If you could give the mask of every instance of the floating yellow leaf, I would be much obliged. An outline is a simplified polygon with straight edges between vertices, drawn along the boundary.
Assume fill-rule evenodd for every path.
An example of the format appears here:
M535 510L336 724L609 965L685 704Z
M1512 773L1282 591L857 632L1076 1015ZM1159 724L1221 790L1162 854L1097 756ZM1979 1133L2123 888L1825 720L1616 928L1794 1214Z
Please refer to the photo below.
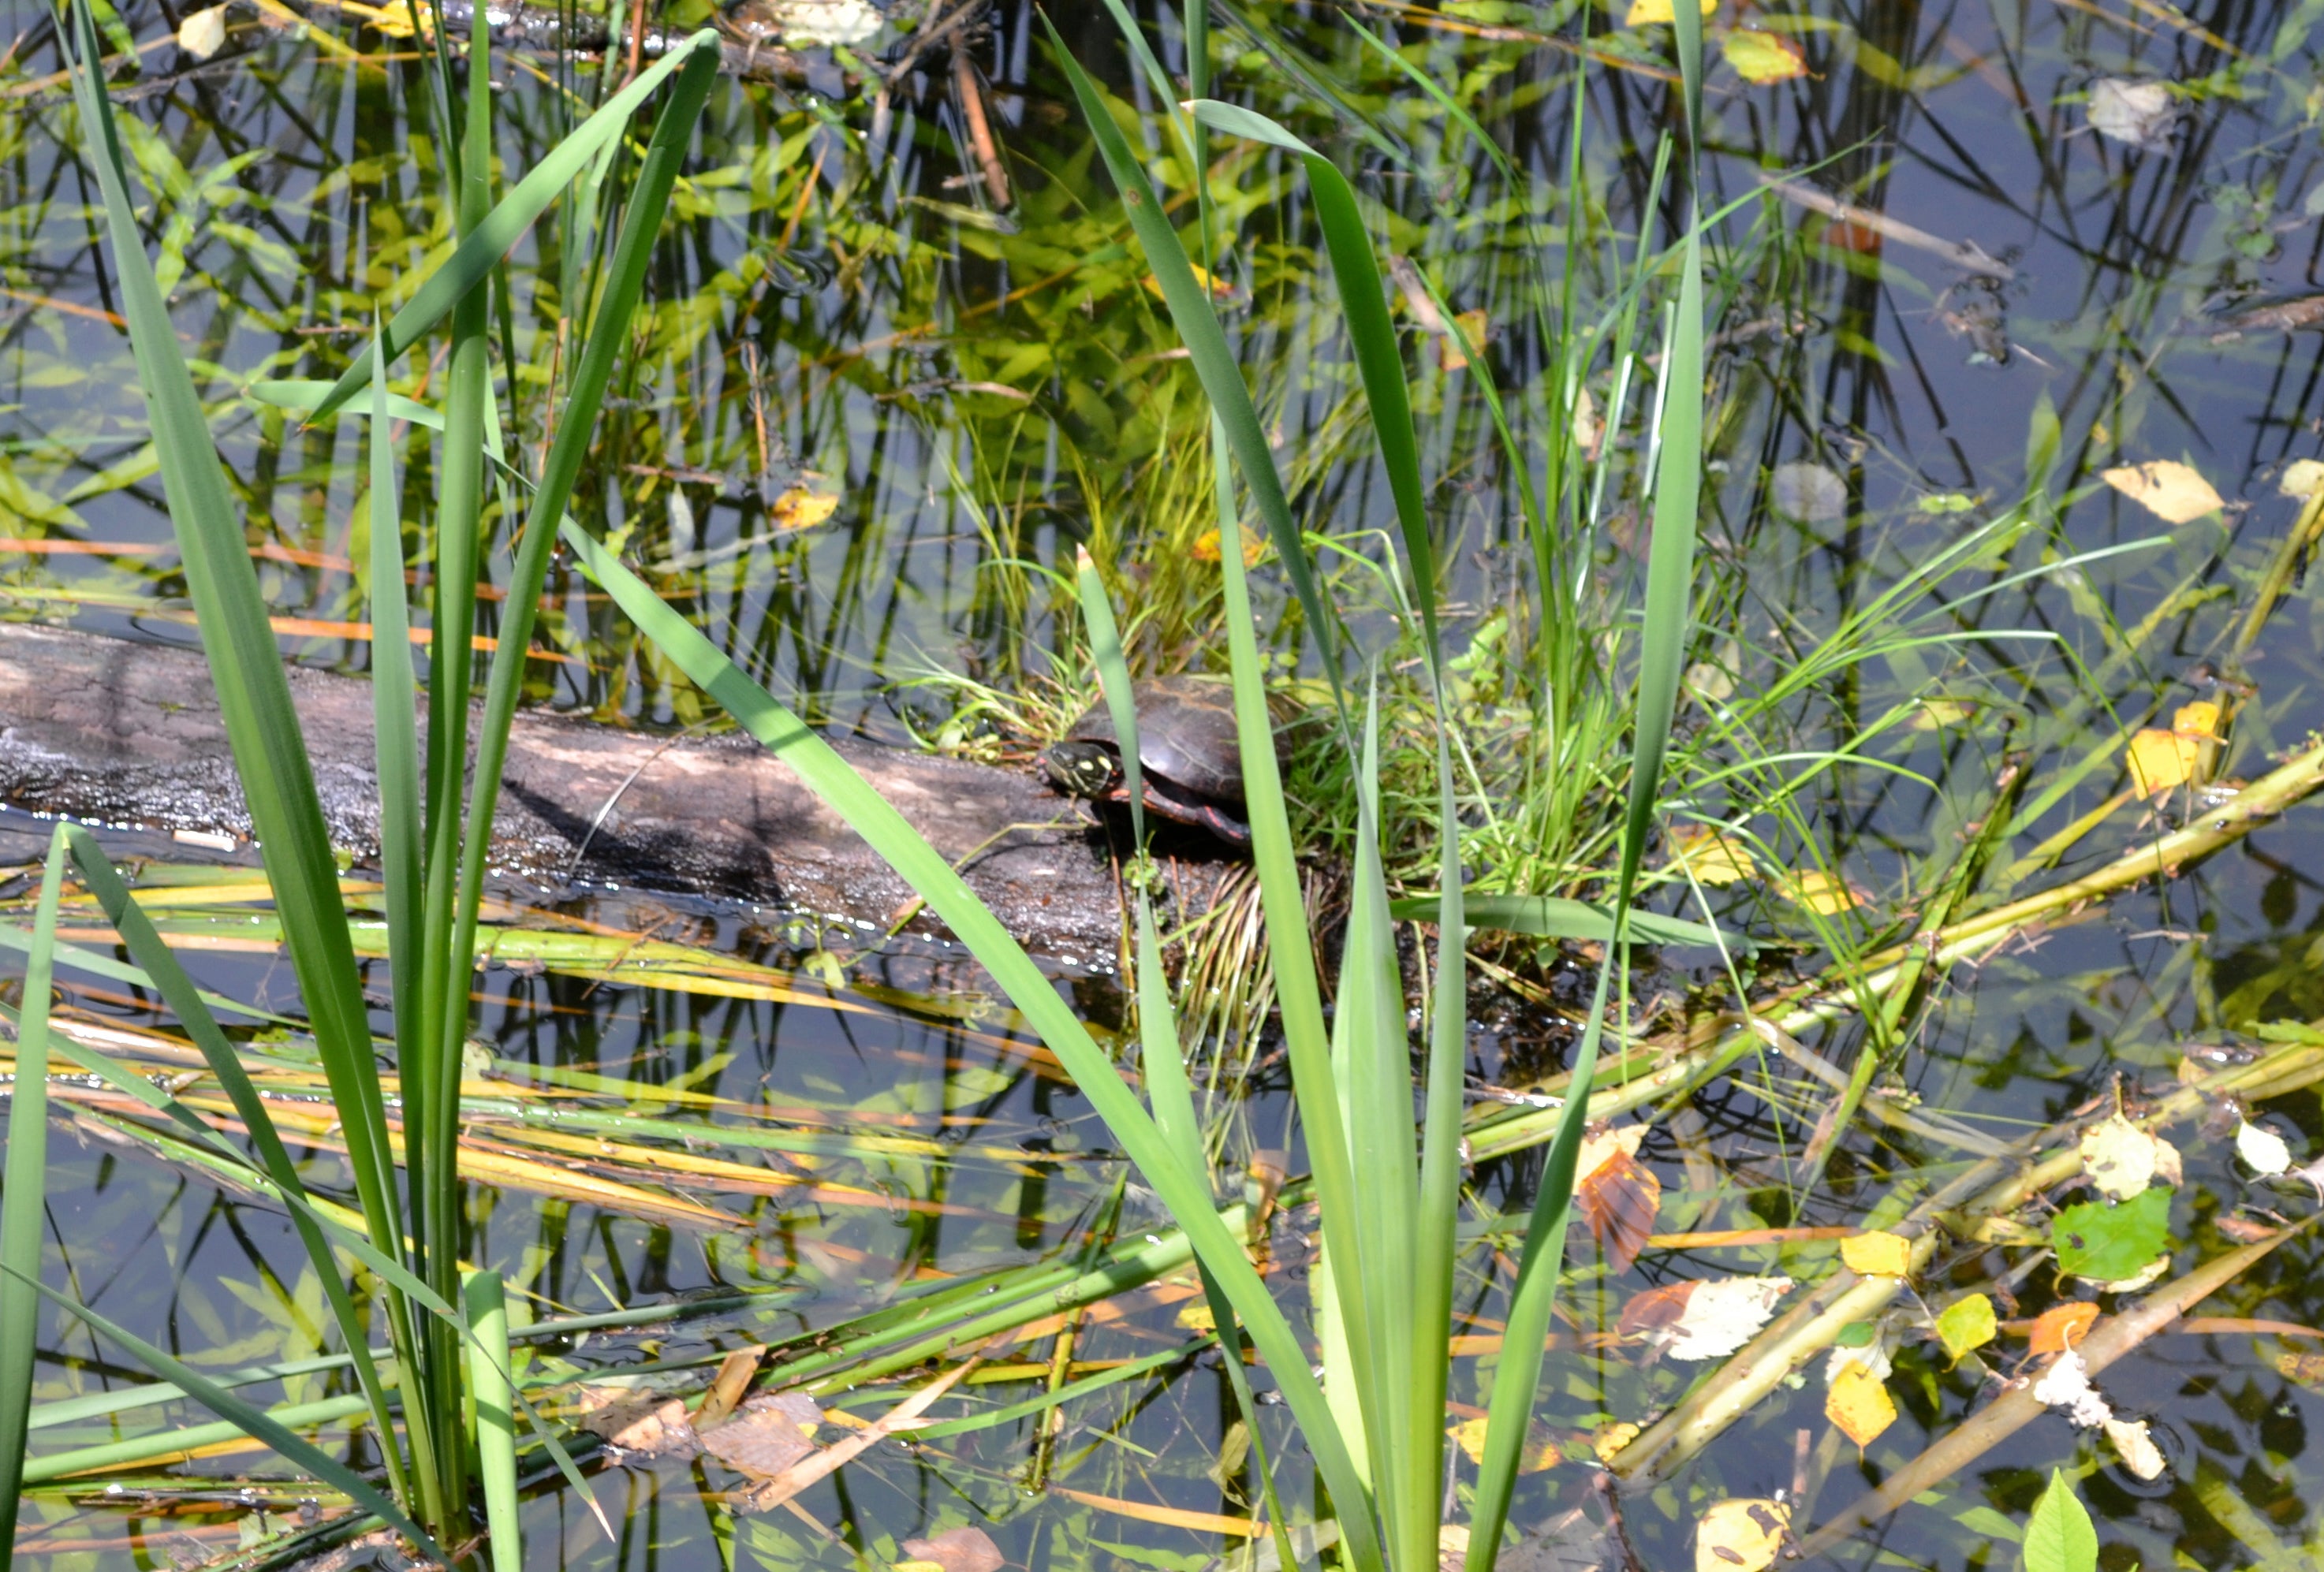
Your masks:
M1950 1360L1956 1364L1973 1350L1993 1341L1999 1329L1992 1301L1982 1292L1971 1294L1948 1307L1935 1319L1935 1330Z
M1190 1330L1209 1332L1215 1330L1215 1322L1213 1311L1205 1301L1195 1301L1184 1305L1174 1319L1179 1328Z
M2195 777L2205 741L2217 741L2216 729L2221 713L2218 703L2200 700L2177 710L2171 730L2145 728L2135 735L2126 752L2126 761L2138 795L2150 796L2185 785Z
M2154 1138L2117 1113L2084 1132L2079 1146L2083 1171L2095 1189L2116 1201L2128 1200L2147 1189L2153 1178L2157 1163Z
M1598 1431L1592 1440L1592 1450L1601 1462L1610 1464L1641 1432L1641 1427L1629 1421L1618 1421ZM2319 1357L2319 1363L2324 1363L2324 1357Z
M1194 560L1214 564L1222 561L1221 532L1214 529L1201 534L1191 546L1190 554ZM1246 567L1255 566L1265 551L1265 539L1245 527L1240 530L1243 560Z
M1463 351L1463 344L1480 352L1489 336L1488 319L1482 308L1457 313L1452 321L1458 333L1447 333L1444 347L1444 364L1448 370L1460 370L1469 365L1469 354Z
M1842 1239L1840 1246L1841 1257L1849 1269L1863 1276L1902 1277L1909 1273L1912 1243L1902 1236L1886 1232L1868 1232Z
M1235 287L1230 282L1213 275L1198 266L1190 269L1196 281L1205 287L1216 299L1231 299L1236 294ZM1157 299L1163 299L1163 292L1157 279L1149 272L1142 280L1145 288Z
M804 485L794 485L778 496L770 511L770 521L779 530L800 530L813 528L831 519L838 505L837 495L816 492Z
M1562 1451L1548 1432L1537 1425L1530 1427L1518 1467L1521 1474L1543 1473L1563 1460ZM1482 1464L1488 1424L1486 1416L1476 1416L1448 1428L1446 1434L1473 1463Z
M2303 500L2324 486L2324 462L2302 458L2289 464L2279 478L2277 489L2280 495Z
M1691 824L1672 828L1667 838L1674 865L1683 857L1686 867L1695 879L1705 885L1726 887L1757 876L1758 869L1748 849L1736 838L1707 825Z
M2190 465L2173 460L2157 460L2103 471L2101 479L2171 524L2185 524L2220 510L2224 501L2206 479Z
M2153 1439L2147 1420L2124 1420L2117 1418L2109 1418L2102 1421L2102 1427L2126 1468L2141 1480L2152 1481L2166 1471L2167 1462Z
M1819 915L1832 915L1866 905L1866 897L1851 885L1838 876L1813 869L1801 872L1794 877L1789 893L1794 902Z
M1862 1449L1896 1420L1897 1411L1883 1383L1858 1363L1844 1365L1831 1382L1825 1406L1826 1417Z
M1695 1561L1696 1572L1762 1572L1776 1561L1789 1521L1790 1509L1783 1503L1767 1499L1738 1499L1717 1503L1703 1514L1698 1528Z
M1721 51L1728 64L1746 81L1757 85L1768 85L1803 76L1808 72L1803 53L1790 40L1757 31L1737 31L1727 33L1721 41Z
M1936 697L1921 700L1919 711L1909 724L1913 731L1931 731L1966 724L1974 720L1978 712L1979 705L1975 700Z
M226 5L217 5L188 14L180 24L177 34L178 48L198 60L208 60L222 48L226 39Z
M1674 0L1634 0L1623 23L1626 27L1675 23ZM1701 0L1701 14L1707 19L1716 15L1719 0Z

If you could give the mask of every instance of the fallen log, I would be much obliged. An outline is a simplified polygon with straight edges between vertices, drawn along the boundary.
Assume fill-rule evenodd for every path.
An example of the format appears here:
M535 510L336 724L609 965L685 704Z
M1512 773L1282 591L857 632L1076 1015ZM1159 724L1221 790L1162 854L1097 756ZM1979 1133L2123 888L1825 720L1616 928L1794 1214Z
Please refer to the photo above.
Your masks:
M537 712L515 720L492 849L495 873L553 895L577 887L641 887L753 905L883 931L911 896L906 885L788 769L748 738L660 736ZM0 624L0 804L105 826L233 840L246 848L250 825L206 663L198 651L40 626ZM1059 962L1110 966L1118 951L1119 891L1103 838L1032 773L932 757L843 738L835 746L946 857L1029 951ZM289 675L333 842L365 866L376 860L378 823L370 684L363 679L293 667ZM915 931L942 933L931 915L919 915Z

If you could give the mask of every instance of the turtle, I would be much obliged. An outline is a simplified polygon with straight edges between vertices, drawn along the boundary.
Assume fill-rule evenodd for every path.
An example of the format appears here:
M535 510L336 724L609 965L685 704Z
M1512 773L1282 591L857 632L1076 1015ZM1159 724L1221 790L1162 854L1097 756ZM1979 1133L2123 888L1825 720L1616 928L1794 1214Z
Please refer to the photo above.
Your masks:
M1232 846L1248 845L1251 834L1243 815L1245 793L1231 685L1223 678L1180 675L1140 681L1131 688L1139 734L1144 804L1148 810L1167 819L1203 829ZM1049 782L1070 795L1092 801L1128 803L1128 787L1111 715L1102 703L1082 714L1061 740L1039 755ZM1290 742L1285 728L1302 714L1296 702L1277 694L1269 698L1277 760L1286 761Z

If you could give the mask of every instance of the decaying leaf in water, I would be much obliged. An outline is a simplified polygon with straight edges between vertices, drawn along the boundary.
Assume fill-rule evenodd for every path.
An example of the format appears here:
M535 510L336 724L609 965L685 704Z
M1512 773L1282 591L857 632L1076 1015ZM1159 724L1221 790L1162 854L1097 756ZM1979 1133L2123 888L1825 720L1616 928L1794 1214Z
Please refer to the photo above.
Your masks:
M2275 1365L2280 1374L2301 1385L2314 1390L2324 1391L2324 1353L2288 1351L2276 1356Z
M1211 1307L1204 1300L1195 1300L1183 1306L1175 1318L1175 1324L1181 1328L1194 1331L1209 1332L1216 1330L1215 1316Z
M2107 469L2100 476L2110 485L2171 524L2185 524L2218 511L2225 505L2218 493L2200 473L2186 464L2171 460L2154 460L2136 464Z
M1625 17L1624 26L1628 27L1674 23L1675 19L1674 0L1634 0ZM1717 14L1718 0L1702 0L1701 14L1710 19Z
M1214 564L1222 561L1222 538L1220 531L1214 529L1199 535L1188 550L1194 560ZM1244 566L1255 567L1265 554L1267 542L1262 538L1245 526L1240 532Z
M2277 487L2280 495L2296 499L2305 499L2324 486L2324 463L2312 459L2301 459L2288 465L2279 478Z
M1443 347L1443 363L1448 371L1464 369L1470 363L1470 351L1481 353L1489 335L1489 325L1485 312L1480 308L1457 313L1452 322L1457 331L1446 334Z
M1721 705L1735 693L1735 679L1720 665L1707 660L1690 664L1683 677L1685 690L1709 706Z
M2148 1482L2159 1477L2166 1469L2166 1461L2152 1436L2147 1421L2109 1418L2102 1422L2102 1427L2124 1465L2135 1476Z
M2236 1150L2240 1159L2258 1175L2270 1176L2284 1173L2293 1166L2293 1157L2287 1143L2270 1129L2246 1121L2239 1126L2236 1138Z
M2221 714L2218 704L2200 700L2175 711L2171 730L2144 729L2135 735L2126 756L2135 788L2142 797L2173 789L2195 778L2204 742L2219 740L2215 732Z
M1909 1273L1912 1248L1911 1241L1897 1234L1876 1231L1853 1236L1840 1241L1840 1254L1846 1267L1862 1276L1904 1277Z
M798 1392L778 1394L758 1394L747 1400L726 1422L698 1432L701 1448L736 1471L761 1476L777 1475L816 1449L809 1438L821 1422L821 1413L812 1399Z
M1637 1143L1634 1138L1626 1150L1617 1145L1575 1186L1574 1201L1610 1273L1627 1271L1652 1234L1663 1191L1657 1176L1633 1157ZM1635 1125L1623 1134L1642 1135L1644 1126Z
M1984 1292L1973 1293L1951 1304L1936 1317L1934 1326L1939 1338L1951 1362L1957 1365L1967 1355L1994 1340L1999 1328L1992 1301Z
M945 1572L998 1572L1007 1560L992 1540L981 1528L964 1525L925 1539L908 1539L901 1543L902 1553L915 1562L932 1564Z
M1592 1450L1600 1462L1609 1464L1641 1433L1641 1427L1630 1421L1618 1421L1598 1431L1591 1439Z
M1519 1471L1525 1475L1546 1471L1563 1461L1563 1454L1555 1439L1539 1424L1529 1425L1527 1438L1521 1453ZM1447 1435L1472 1463L1482 1463L1488 1420L1482 1415L1467 1419L1447 1430Z
M2135 1126L2118 1111L2084 1132L2079 1147L2084 1174L2099 1192L2116 1200L2127 1200L2145 1190L2163 1173L2165 1142ZM2169 1166L2174 1173L2178 1168L2174 1148Z
M1633 1298L1625 1306L1617 1324L1622 1336L1644 1340L1675 1360L1696 1361L1726 1356L1740 1347L1768 1320L1777 1301L1794 1285L1787 1276L1687 1281L1650 1290Z
M1931 697L1921 700L1918 711L1909 723L1913 731L1932 731L1969 724L1978 715L1980 707L1977 701L1959 698Z
M580 1425L604 1439L611 1452L626 1458L692 1457L698 1449L697 1439L683 1402L674 1398L659 1402L650 1398L619 1400L583 1417Z
M1603 438L1603 427L1598 416L1594 399L1586 387L1576 387L1570 419L1570 431L1573 442L1586 458L1593 461L1599 456Z
M827 521L836 510L839 499L835 493L817 492L805 485L793 485L779 495L769 510L770 522L779 530L794 531L810 529Z
M1839 473L1821 464L1803 460L1775 466L1770 480L1770 498L1776 510L1788 517L1811 523L1834 522L1845 517L1849 501L1846 483Z
M2171 128L2177 116L2177 108L2167 83L2108 78L2092 83L2087 109L2089 125L2101 135L2141 149L2160 150L2169 148Z
M2086 1301L2070 1301L2055 1305L2037 1318L2032 1329L2030 1353L2039 1355L2066 1351L2082 1341L2099 1315L2098 1305Z
M1775 34L1751 30L1738 30L1727 33L1721 41L1721 52L1729 67L1747 82L1756 85L1770 85L1808 74L1803 51L1789 40Z
M1821 915L1830 916L1862 906L1868 901L1866 895L1841 877L1817 869L1807 869L1794 875L1786 892L1796 904Z
M1766 1499L1740 1499L1720 1502L1705 1512L1698 1525L1695 1563L1696 1572L1762 1572L1777 1559L1789 1522L1790 1510L1784 1503Z
M1898 1412L1883 1382L1860 1364L1853 1363L1844 1365L1831 1382L1825 1403L1825 1416L1862 1449L1895 1422Z
M1685 868L1695 879L1707 886L1726 887L1757 877L1758 869L1748 849L1736 837L1702 823L1674 826L1666 836L1671 863L1677 864L1683 857Z
M1649 1128L1646 1124L1634 1124L1622 1126L1601 1126L1587 1133L1577 1154L1575 1171L1579 1180L1586 1180L1618 1154L1635 1158Z
M2133 1276L2149 1266L2157 1254L2166 1249L2172 1191L2155 1187L2121 1203L2085 1202L2061 1209L2052 1220L2052 1241L2062 1272L2109 1284Z
M226 36L226 5L217 5L189 13L180 23L176 36L178 48L199 60L208 60L224 45Z

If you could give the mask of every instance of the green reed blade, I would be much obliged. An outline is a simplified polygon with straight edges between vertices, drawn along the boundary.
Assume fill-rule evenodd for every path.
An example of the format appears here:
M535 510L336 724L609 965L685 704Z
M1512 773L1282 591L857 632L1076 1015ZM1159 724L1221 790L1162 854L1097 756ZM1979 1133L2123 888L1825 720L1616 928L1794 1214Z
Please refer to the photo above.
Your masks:
M493 1564L496 1572L523 1572L514 1420L506 1306L501 1274L491 1270L467 1273L464 1283L464 1302L474 1339L469 1350L468 1378L475 1414L479 1476L483 1490Z
M1208 1345L1205 1338L1134 1359L1111 1369L1101 1371L1028 1400L991 1411L925 1425L911 1431L916 1442L991 1429L1052 1410L1079 1398L1193 1357Z
M418 754L418 690L410 639L401 508L389 420L392 406L387 390L383 330L374 324L370 433L370 607L374 635L370 659L380 815L380 862L386 915L393 1023L399 1034L410 1032L418 1018L421 964L419 924L423 906L420 763Z
M473 229L464 228L457 248L390 320L386 332L390 354L401 355L435 328L475 286L488 278L503 259L604 145L625 133L631 118L696 52L707 49L715 54L719 33L706 28L693 34L623 87L540 161ZM373 349L366 345L315 407L311 420L327 418L371 381Z
M503 604L499 657L493 665L473 775L456 909L447 954L465 958L473 952L510 731L521 695L525 660L557 533L595 429L606 389L631 336L631 325L673 187L721 60L716 50L692 50L658 121L622 222L611 268L517 545L515 564ZM466 989L443 1000L444 1053L455 1056L467 1021Z
M44 869L16 1028L17 1052L8 1121L5 1171L0 1172L0 1266L11 1274L0 1286L0 1572L5 1572L13 1546L32 1403L39 1320L37 1284L46 1219L47 1087L53 947L65 855L65 825L54 830Z
M1229 548L1221 552L1222 593L1254 866L1260 884L1261 907L1299 1120L1305 1127L1327 1259L1353 1264L1361 1258L1353 1224L1365 1200L1355 1181L1339 1082L1322 1006L1315 956L1264 685L1264 676L1241 552ZM1330 1485L1349 1534L1350 1552L1360 1568L1384 1565L1369 1487L1352 1492L1336 1481ZM1240 521L1234 501L1228 433L1214 408L1212 427L1214 506L1222 541L1240 540ZM1332 1272L1328 1305L1355 1347L1370 1348L1369 1305L1342 1273Z
M1187 1073L1150 896L1142 882L1136 883L1137 957L1135 980L1141 1057L1149 1106L1157 1129L1189 1172L1203 1177L1207 1190L1211 1169ZM1076 554L1076 589L1093 663L1097 666L1125 770L1140 874L1147 864L1142 769L1131 680L1110 602L1090 554L1084 548ZM1200 1279L1224 1356L1222 1362L1257 1457L1281 1563L1286 1570L1296 1566L1262 1441L1256 1404L1241 1359L1241 1340L1231 1301L1213 1272L1198 1264Z
M357 1472L295 1434L276 1419L233 1394L161 1350L89 1309L0 1263L12 1282L32 1283L38 1294L120 1347L156 1375L180 1388L189 1397L235 1426L242 1433L261 1440L309 1474L344 1493L443 1565L451 1565L451 1558L420 1526Z
M1609 942L1614 936L1615 923L1609 911L1600 904L1563 897L1470 893L1462 897L1467 926L1541 937ZM1707 924L1632 908L1624 930L1632 941L1648 943L1711 946L1720 942L1722 935ZM1391 915L1398 921L1434 921L1443 901L1441 895L1400 899L1391 904ZM1725 935L1730 945L1749 948L1747 936Z
M325 1234L353 1249L357 1242L312 1210L301 1181L257 1089L187 973L128 891L91 833L78 825L64 830L74 864L87 887L207 1062L242 1120L259 1157L254 1169L270 1179L290 1209L301 1242L325 1291L334 1322L346 1344L382 1439L392 1487L401 1498L409 1487L401 1457L394 1447L386 1388L369 1351L367 1323L355 1307ZM147 1079L122 1070L104 1057L68 1043L60 1045L77 1061L244 1166L253 1166L245 1155ZM391 1255L364 1241L360 1250L392 1267Z
M1653 825L1692 625L1693 559L1699 523L1703 399L1702 259L1700 225L1689 229L1683 249L1678 303L1662 370L1665 383L1634 723L1636 735L1613 912L1615 920L1582 1041L1577 1049L1556 1136L1546 1157L1512 1294L1502 1361L1495 1372L1467 1566L1469 1572L1488 1572L1499 1545L1533 1405L1559 1270L1577 1160L1611 979L1627 955L1630 909L1646 845Z
M1420 1339L1450 1337L1463 1158L1462 1145L1468 1034L1465 933L1459 889L1462 859L1455 782L1448 729L1439 727L1437 754L1440 901L1434 918L1438 936L1425 1079L1411 1315L1416 1350L1411 1374L1414 1445L1427 1453L1432 1470L1442 1468L1445 1403L1450 1374L1445 1344L1424 1345ZM1432 1472L1425 1485L1415 1480L1406 1488L1434 1490L1437 1475ZM1424 1422L1430 1431L1425 1441L1416 1432Z
M1342 683L1338 624L1324 602L1251 397L1212 307L1131 147L1111 118L1097 89L1045 16L1059 65L1071 82L1087 126L1122 198L1124 209L1195 372L1222 424L1316 642L1336 696Z
M99 46L85 4L76 6L74 85L82 131L104 199L121 295L185 574L241 780L320 1055L338 1108L357 1193L374 1243L386 1252L401 1249L403 1234L396 1178L386 1139L384 1108L335 866L304 743L239 516L208 432L203 410L136 225L113 107L94 69Z
M27 1460L24 1470L26 1484L48 1483L73 1475L169 1457L198 1448L233 1441L250 1433L235 1421L225 1420L150 1432L125 1439L82 1447ZM361 1396L342 1396L272 1409L271 1416L283 1426L302 1428L366 1415L368 1402ZM171 1387L171 1397L181 1396Z
M1413 602L1422 619L1425 656L1433 667L1439 656L1435 556L1425 511L1420 463L1401 350L1388 310L1385 283L1352 188L1340 169L1273 120L1248 109L1213 100L1200 100L1189 106L1196 121L1215 130L1272 145L1297 155L1307 173L1318 225L1323 232L1338 294L1362 381L1379 458L1386 472L1406 547Z
M1203 1175L1188 1172L1087 1030L1014 939L941 855L825 741L740 670L701 633L584 531L567 521L561 533L586 571L681 671L721 704L872 845L977 958L1057 1057L1121 1147L1178 1220L1195 1255L1215 1273L1307 1437L1328 1488L1343 1503L1364 1499L1345 1445L1329 1425L1323 1393L1310 1372L1305 1349L1244 1253L1212 1207ZM1377 1554L1359 1565L1377 1567Z

